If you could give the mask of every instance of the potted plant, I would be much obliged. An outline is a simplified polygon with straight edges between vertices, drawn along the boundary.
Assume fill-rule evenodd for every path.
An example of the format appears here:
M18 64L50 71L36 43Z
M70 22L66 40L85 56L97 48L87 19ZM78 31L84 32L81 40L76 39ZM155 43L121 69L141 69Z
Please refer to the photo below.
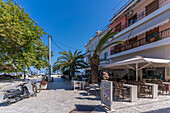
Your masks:
M154 42L155 41L155 37L151 37L153 38L150 38L150 42Z
M103 78L104 80L108 80L109 78L108 74L105 72L103 72Z
M40 84L40 88L46 90L47 89L47 85L48 84L47 80L48 82L47 77L43 77Z
M155 38L156 41L161 40L161 38L158 34Z

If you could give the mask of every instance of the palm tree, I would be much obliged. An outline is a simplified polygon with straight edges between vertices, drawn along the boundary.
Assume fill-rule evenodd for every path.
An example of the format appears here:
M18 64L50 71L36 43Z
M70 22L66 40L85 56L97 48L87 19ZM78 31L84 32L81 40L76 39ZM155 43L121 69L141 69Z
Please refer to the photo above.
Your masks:
M67 52L65 51L58 53L62 56L58 57L58 58L56 62L54 63L53 68L54 73L56 70L61 70L62 72L68 70L70 71L70 75L68 76L73 77L76 69L80 69L88 67L88 64L84 61L84 57L81 53L83 52L79 51L78 53L77 49L74 53L74 55L70 50Z
M119 32L112 32L113 29L109 30L99 41L99 42L96 47L93 53L93 55L90 59L90 64L92 76L92 83L98 83L98 67L100 63L99 54L104 50L110 46L114 44L121 43L123 43L123 41L115 41L105 46L104 46L109 39L112 38L113 38L114 35L118 33ZM113 40L114 40L118 38L114 38Z

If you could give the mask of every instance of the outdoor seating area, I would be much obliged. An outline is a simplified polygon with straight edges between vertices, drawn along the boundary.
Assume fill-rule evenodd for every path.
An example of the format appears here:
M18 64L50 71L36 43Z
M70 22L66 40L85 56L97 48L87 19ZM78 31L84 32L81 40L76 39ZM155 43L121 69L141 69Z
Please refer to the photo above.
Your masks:
M158 97L160 95L169 95L170 97L170 88L169 90L170 84L170 80L164 81L163 81L159 79L145 79L147 80L139 81L122 81L116 82L118 81L112 81L113 83L113 101L127 101L134 102L144 98L147 99L154 99ZM98 84L89 84L88 82L82 81L77 81L73 80L72 83L72 89L76 90L85 90L87 93L87 95L91 95L100 96L101 94L101 86Z
M127 99L131 101L131 102L136 101L141 98L151 98L155 99L156 98L160 95L170 95L170 91L169 86L170 86L170 82L169 82L170 80L168 80L165 82L161 81L163 80L157 79L146 79L148 80L138 81L122 81L116 82L118 81L113 81L113 100L117 100L126 101ZM135 86L137 87L134 87ZM137 94L134 94L135 93ZM137 98L139 99L136 99Z
M87 93L87 95L94 95L99 96L100 94L100 85L98 84L89 84L88 82L84 81L77 81L73 80L71 83L72 89L74 90L78 89L76 90L85 90Z

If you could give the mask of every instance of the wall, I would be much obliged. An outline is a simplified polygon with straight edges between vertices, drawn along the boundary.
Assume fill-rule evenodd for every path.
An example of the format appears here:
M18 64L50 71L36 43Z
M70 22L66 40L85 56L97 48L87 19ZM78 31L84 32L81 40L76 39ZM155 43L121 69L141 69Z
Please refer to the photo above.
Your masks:
M143 3L143 0L141 1L142 3L136 6L133 10L133 15L137 14L138 15L145 11L145 7L149 4L155 0L145 0ZM138 17L138 21L139 20L142 18ZM144 15L145 17L145 12Z
M127 21L127 18L125 14L124 16L123 16L115 22L111 24L111 28L114 28L113 31L115 30L115 26L119 24L120 22L122 27L124 25L125 25Z

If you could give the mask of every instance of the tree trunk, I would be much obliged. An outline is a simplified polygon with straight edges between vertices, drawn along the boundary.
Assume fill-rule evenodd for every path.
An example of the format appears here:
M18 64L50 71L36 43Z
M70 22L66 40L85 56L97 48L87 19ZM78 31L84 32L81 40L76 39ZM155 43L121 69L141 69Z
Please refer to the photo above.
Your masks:
M74 77L75 71L74 69L70 69L70 77L69 77L71 81L72 77Z
M100 60L98 55L97 54L93 54L93 55L90 59L90 63L92 78L92 83L98 83L98 65L100 64Z

